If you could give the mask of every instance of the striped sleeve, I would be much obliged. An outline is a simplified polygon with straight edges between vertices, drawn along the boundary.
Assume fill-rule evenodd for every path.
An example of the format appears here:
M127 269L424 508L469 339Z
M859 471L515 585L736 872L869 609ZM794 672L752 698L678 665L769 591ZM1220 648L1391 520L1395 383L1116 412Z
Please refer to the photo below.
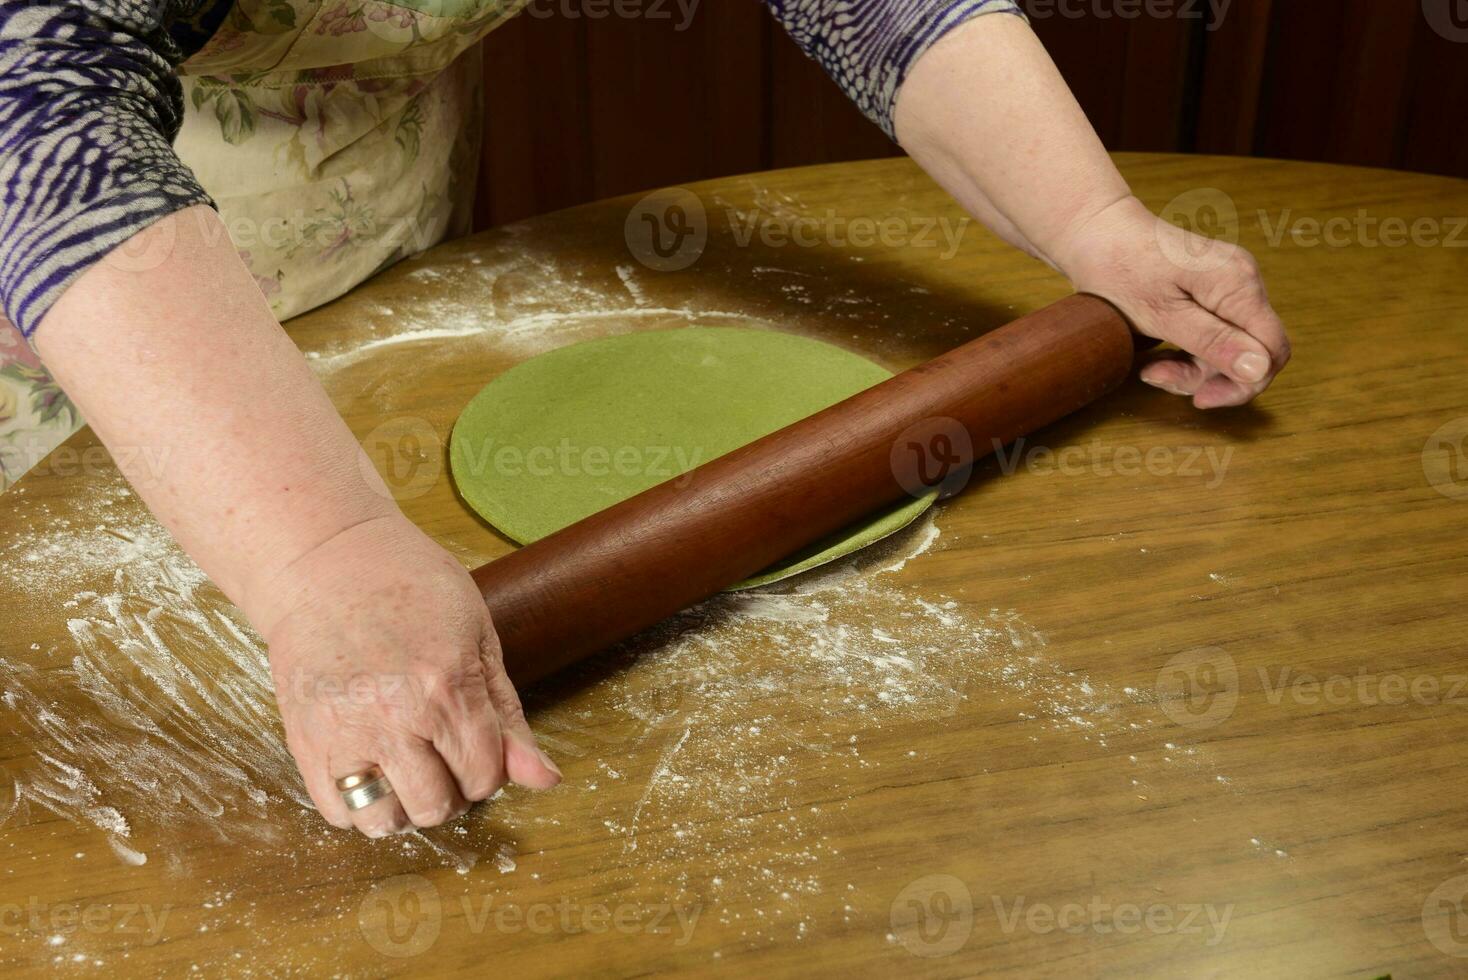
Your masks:
M897 94L911 67L928 48L954 28L976 16L994 11L1024 16L1015 0L764 0L777 20L781 22L798 45L833 77L862 112L895 140L894 115Z
M146 226L184 207L212 202L171 149L183 118L182 90L174 69L186 56L169 27L176 18L195 17L211 0L0 0L0 300L8 317L28 337L69 284L104 255Z

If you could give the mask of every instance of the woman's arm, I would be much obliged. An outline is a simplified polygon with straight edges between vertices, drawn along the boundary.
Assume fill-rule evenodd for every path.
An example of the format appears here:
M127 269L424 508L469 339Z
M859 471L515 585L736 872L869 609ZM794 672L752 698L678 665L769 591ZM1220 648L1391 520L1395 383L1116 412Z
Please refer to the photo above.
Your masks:
M896 104L896 132L903 146L934 178L1003 237L1065 273L1077 287L1115 301L1142 334L1174 343L1186 354L1159 357L1143 369L1143 381L1192 398L1200 409L1242 404L1263 391L1289 359L1290 347L1282 324L1270 305L1256 263L1245 249L1195 236L1155 217L1133 196L1040 43L1020 18L982 18L969 21L936 43L910 70Z
M560 775L535 744L512 686L501 668L498 643L484 603L468 574L456 561L406 520L300 354L281 329L213 211L196 207L163 219L83 274L57 301L35 332L40 355L118 460L132 460L124 473L156 515L265 637L288 739L314 801L328 821L374 835L440 823L494 793L507 779L538 788L556 784ZM334 778L381 764L398 796L349 815L334 787Z
M174 70L186 55L166 29L169 19L215 0L0 0L0 293L10 320L29 338L47 310L75 278L118 245L166 215L210 200L170 147L183 117L182 89Z
M1022 17L982 15L1020 13L1013 0L778 0L765 2L799 44L831 73L855 103L971 212L1003 238L1068 275L1077 288L1103 295L1118 305L1142 334L1173 342L1182 351L1157 356L1142 372L1142 380L1174 393L1191 396L1200 409L1242 404L1261 392L1289 359L1290 348L1283 326L1270 306L1254 260L1244 249L1195 236L1155 217L1132 195L1060 75Z
M84 3L0 1L0 289L6 308L114 456L155 514L266 638L288 740L316 805L331 823L376 834L442 822L510 779L528 786L552 786L560 776L535 743L500 661L498 643L485 606L466 570L407 521L270 310L204 195L168 145L183 108L173 68L182 55L165 30L167 19L213 0L108 0ZM397 795L351 815L333 781L375 764L384 768Z

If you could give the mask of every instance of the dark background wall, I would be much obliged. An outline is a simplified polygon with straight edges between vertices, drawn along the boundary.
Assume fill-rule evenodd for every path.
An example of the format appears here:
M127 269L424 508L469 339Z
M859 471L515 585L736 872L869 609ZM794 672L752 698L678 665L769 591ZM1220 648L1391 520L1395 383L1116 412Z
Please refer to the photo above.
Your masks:
M1468 0L1231 0L1219 18L1206 0L1022 0L1033 24L1109 149L1162 150L1283 157L1399 168L1468 177ZM600 8L586 0L537 0L529 10L486 40L486 143L477 218L482 227L614 194L755 170L890 155L901 152L847 103L832 81L794 45L756 0L701 0L686 25L673 0L656 8L670 17L588 17Z

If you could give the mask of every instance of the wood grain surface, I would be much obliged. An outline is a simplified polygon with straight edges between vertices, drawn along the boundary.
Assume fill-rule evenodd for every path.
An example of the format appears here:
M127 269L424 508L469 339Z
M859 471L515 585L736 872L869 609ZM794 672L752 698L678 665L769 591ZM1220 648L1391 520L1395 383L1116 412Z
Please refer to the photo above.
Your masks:
M1258 160L1125 155L1119 163L1148 204L1253 248L1295 342L1295 362L1255 408L1207 414L1135 382L982 468L967 489L897 540L768 594L717 600L528 697L531 720L568 778L545 795L511 790L451 827L376 843L331 829L309 812L280 742L258 641L153 525L86 430L0 499L0 963L8 974L231 975L641 974L999 976L1461 976L1468 967L1468 818L1465 814L1468 451L1468 184L1440 178ZM624 233L634 198L587 205L440 247L288 326L412 517L471 567L511 550L457 500L443 468L443 441L460 409L491 376L545 348L620 331L745 321L823 338L900 370L1067 294L1066 282L973 225L910 162L880 161L755 175L691 186L707 216L707 242L682 272L654 272L634 258Z

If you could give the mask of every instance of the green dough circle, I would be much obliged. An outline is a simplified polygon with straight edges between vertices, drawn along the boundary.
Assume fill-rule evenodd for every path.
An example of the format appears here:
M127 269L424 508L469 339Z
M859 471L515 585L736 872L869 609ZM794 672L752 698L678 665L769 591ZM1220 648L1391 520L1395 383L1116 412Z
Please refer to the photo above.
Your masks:
M848 351L819 341L768 330L715 327L640 332L583 342L554 350L510 368L480 391L461 413L450 438L450 468L459 493L474 511L513 541L527 544L827 407L892 376L890 372ZM905 527L932 505L933 497L904 501L805 549L730 589L742 589L777 581L844 556Z

